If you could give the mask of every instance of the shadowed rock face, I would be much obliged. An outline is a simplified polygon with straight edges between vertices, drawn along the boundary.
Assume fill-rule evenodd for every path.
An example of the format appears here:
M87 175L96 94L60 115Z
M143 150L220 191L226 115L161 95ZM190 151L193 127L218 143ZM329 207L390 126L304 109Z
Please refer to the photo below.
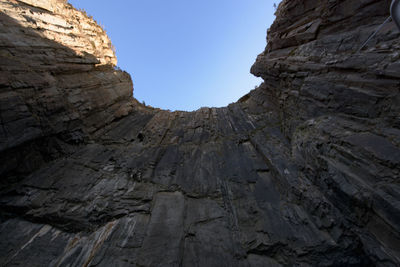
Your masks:
M114 68L116 61L109 38L95 22L63 1L0 0L0 156L1 160L0 215L0 266L229 266L398 266L400 262L400 35L392 21L360 52L356 52L361 44L389 14L390 1L368 0L327 1L285 0L279 5L276 21L268 31L268 45L251 69L252 73L265 79L261 86L225 108L203 108L193 112L172 112L141 106L132 96L132 85L129 75Z

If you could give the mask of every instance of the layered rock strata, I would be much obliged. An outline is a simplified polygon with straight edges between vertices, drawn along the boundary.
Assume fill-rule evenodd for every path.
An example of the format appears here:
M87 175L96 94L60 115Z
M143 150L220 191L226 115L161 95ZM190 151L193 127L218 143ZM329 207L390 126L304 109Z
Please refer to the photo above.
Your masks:
M1 166L0 173L7 176L28 173L37 168L43 163L54 158L51 154L60 155L62 148L47 152L48 147L57 147L56 143L80 143L89 135L117 118L127 114L132 108L132 83L128 74L114 69L116 59L111 43L103 29L83 13L78 11L63 1L16 1L0 1L1 14L0 45L1 49L0 60L0 100L1 106L0 151L3 151L1 161L6 163Z
M329 0L316 1L284 0L278 8L276 20L269 30L266 50L259 55L251 71L265 82L235 103L223 108L203 108L193 112L171 112L144 107L132 98L132 85L128 74L114 69L116 61L110 42L101 28L85 15L62 1L12 1L1 1L0 48L1 126L0 259L1 265L66 266L382 266L400 265L400 93L400 34L393 23L389 23L362 51L358 51L361 44L388 15L390 2L378 0Z

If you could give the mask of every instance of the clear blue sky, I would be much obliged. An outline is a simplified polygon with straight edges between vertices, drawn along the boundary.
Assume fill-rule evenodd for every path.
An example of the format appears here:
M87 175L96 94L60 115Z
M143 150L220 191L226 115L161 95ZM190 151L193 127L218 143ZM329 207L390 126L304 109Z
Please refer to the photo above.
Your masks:
M74 7L83 9L104 27L116 49L119 67L131 74L134 85L134 97L152 106L172 110L194 110L205 106L220 107L236 101L260 83L261 79L252 76L249 71L258 54L264 50L266 43L266 31L275 18L273 4L281 1L265 0L168 0L68 0Z

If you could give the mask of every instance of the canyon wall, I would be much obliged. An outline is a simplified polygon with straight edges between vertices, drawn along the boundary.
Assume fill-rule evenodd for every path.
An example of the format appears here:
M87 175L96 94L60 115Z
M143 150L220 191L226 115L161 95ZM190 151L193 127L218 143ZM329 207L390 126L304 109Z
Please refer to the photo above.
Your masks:
M7 176L25 174L39 167L43 163L63 154L63 148L57 144L61 142L75 144L83 141L87 136L113 120L128 113L132 108L132 83L129 74L113 69L117 61L111 43L103 29L88 17L63 1L1 1L0 76L1 125L0 132L0 159L3 163L0 169L0 174Z
M399 266L400 259L400 33L393 22L388 23L360 52L360 46L389 15L389 1L377 0L284 0L279 6L276 19L268 32L268 44L251 69L252 73L263 78L264 82L235 103L223 108L203 108L193 112L172 112L145 107L132 98L132 83L128 74L115 69L116 59L110 42L104 31L91 19L63 1L51 0L32 1L0 0L0 115L2 125L0 132L1 185L0 190L0 264L6 266L26 265L36 266Z

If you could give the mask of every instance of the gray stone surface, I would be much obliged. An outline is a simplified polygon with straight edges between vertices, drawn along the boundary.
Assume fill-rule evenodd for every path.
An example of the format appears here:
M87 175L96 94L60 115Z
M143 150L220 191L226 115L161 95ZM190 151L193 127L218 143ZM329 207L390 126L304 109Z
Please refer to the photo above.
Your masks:
M388 23L362 51L356 52L360 45L388 15L390 2L380 0L315 1L285 0L278 7L276 20L269 30L266 50L259 55L251 71L265 82L235 103L223 108L203 108L193 112L170 112L140 105L132 96L132 85L129 75L113 68L116 60L107 36L95 22L63 1L0 0L0 112L1 116L0 139L0 265L7 266L400 266L400 82L398 74L400 55L400 34L393 23Z

